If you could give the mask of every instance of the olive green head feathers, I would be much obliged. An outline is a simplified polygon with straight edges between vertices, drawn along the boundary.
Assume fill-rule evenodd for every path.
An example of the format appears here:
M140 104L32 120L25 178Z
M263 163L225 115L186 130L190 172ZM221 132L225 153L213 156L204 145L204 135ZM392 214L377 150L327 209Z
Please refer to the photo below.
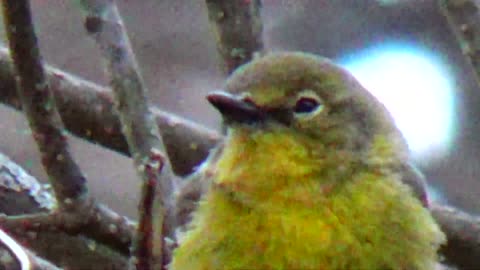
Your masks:
M313 146L320 144L324 147L339 150L355 151L361 162L375 166L387 167L401 174L401 180L411 187L418 198L427 206L427 198L423 176L409 162L408 148L404 139L386 108L347 71L325 58L305 53L288 52L270 54L241 67L227 80L225 92L212 92L207 98L221 113L227 126L243 126L247 131L249 126L254 130L258 128L268 129L275 125L278 130L295 130L299 137L305 137L313 142Z
M222 113L227 125L245 124L260 127L265 123L275 123L291 129L295 129L301 133L325 144L330 144L334 147L361 151L369 148L371 143L375 136L382 135L395 145L395 154L401 159L407 159L407 148L403 138L397 129L391 116L382 104L357 82L350 73L325 58L304 53L275 53L262 58L242 67L234 73L226 83L226 91L230 94L222 93L213 93L208 96L209 101Z

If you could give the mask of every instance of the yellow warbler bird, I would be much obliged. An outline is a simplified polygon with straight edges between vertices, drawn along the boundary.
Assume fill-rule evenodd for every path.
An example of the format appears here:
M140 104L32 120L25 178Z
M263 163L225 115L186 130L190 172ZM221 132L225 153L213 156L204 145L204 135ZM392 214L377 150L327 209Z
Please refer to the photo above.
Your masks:
M422 270L433 269L438 260L437 249L446 239L426 207L426 199L420 175L410 165L405 141L385 107L368 92L346 71L326 59L305 53L273 53L243 66L230 77L226 84L226 92L216 92L208 95L208 100L221 113L228 128L225 143L202 169L210 177L208 190L201 200L190 224L173 256L170 267L174 270L256 269L306 269L329 270L343 269Z

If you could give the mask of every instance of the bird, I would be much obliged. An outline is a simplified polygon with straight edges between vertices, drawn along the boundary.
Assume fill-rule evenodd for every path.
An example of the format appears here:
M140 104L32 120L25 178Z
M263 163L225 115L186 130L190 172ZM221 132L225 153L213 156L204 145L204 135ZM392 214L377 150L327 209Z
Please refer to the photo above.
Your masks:
M260 57L240 67L227 79L224 89L207 94L207 99L220 113L226 128L225 140L199 168L206 187L173 254L169 270L259 269L304 269L337 270L343 269L422 270L433 269L439 261L438 249L447 239L429 212L423 176L412 164L407 144L386 107L369 92L346 70L326 58L305 52L273 52Z

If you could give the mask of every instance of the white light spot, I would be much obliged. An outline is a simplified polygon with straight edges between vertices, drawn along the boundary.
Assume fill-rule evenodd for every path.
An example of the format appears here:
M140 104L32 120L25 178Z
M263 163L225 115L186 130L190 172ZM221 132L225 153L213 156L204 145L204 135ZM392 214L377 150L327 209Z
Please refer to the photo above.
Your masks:
M451 81L443 63L432 54L416 48L400 46L382 46L357 55L353 55L344 61L340 61L364 86L386 106L391 113L398 127L405 137L415 159L431 158L443 156L448 151L452 137L454 117L454 95Z

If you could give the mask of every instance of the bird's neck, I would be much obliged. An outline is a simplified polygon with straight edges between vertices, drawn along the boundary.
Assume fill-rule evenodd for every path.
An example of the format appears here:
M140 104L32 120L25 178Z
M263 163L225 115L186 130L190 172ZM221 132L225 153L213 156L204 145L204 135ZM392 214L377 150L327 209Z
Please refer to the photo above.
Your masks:
M349 176L358 166L351 151L332 150L317 142L309 141L307 138L286 132L275 132L240 130L232 130L227 138L226 145L217 163L213 187L236 196L241 200L251 201L256 204L269 198L282 194L294 200L309 197L316 197L331 190Z

